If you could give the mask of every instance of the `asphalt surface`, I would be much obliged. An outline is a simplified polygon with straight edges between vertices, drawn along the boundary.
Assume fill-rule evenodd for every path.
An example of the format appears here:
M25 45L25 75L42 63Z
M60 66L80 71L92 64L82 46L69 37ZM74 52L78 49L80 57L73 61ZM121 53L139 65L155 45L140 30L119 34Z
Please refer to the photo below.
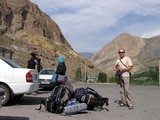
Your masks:
M109 98L109 106L105 108L109 109L109 111L102 111L98 112L92 111L86 111L81 113L68 116L66 116L59 114L55 114L46 112L44 108L41 112L40 112L34 109L39 108L39 104L42 99L48 97L50 94L50 92L45 90L40 90L38 95L34 96L35 95L25 95L21 100L13 102L9 105L1 108L0 111L0 120L160 120L160 86L131 86L132 95L134 100L134 110L130 110L126 107L122 107L124 108L117 107L117 103L115 101L119 100L120 96L119 93L119 89L118 85L98 84L84 84L78 83L76 84L72 84L74 88L74 89L80 87L90 87L94 89L100 94Z

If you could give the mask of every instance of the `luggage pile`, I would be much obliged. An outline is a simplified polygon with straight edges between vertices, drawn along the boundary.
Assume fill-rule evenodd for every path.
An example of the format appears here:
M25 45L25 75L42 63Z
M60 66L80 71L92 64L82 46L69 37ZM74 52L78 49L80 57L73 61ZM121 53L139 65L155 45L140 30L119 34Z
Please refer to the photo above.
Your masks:
M41 101L40 108L36 110L41 110L41 104L45 106L45 109L49 112L59 114L69 115L81 112L87 110L96 110L94 111L107 110L108 112L108 109L104 107L104 105L106 106L110 105L108 103L109 99L107 97L103 97L97 92L93 89L88 87L86 88L80 87L82 88L77 88L74 90L73 91L73 87L70 83L66 82L57 86L51 91L51 95L47 98Z

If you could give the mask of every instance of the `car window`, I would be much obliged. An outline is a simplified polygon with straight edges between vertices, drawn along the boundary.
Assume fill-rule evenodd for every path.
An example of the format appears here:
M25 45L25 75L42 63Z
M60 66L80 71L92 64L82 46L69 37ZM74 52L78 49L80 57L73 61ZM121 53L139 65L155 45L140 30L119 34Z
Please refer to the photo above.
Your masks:
M38 73L40 74L45 74L45 70L43 70Z
M40 74L44 74L53 75L54 71L55 70L43 70L38 73Z
M7 64L13 68L22 68L20 65L9 59L4 57L0 57L0 59L7 63Z

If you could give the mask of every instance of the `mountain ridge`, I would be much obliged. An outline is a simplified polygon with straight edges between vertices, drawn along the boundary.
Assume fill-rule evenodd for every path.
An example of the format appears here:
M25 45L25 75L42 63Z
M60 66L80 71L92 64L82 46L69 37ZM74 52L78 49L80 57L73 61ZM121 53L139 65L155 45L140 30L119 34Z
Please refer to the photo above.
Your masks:
M158 65L158 60L160 59L160 55L157 53L160 53L160 36L156 36L149 38L141 38L137 36L132 35L127 33L123 33L114 38L112 41L108 43L100 50L91 57L91 61L97 68L102 70L109 74L113 74L114 73L113 69L116 59L118 59L118 52L117 52L119 48L124 48L126 51L126 56L129 56L132 60L134 65L134 69L131 71L134 73L144 71L148 67L151 65ZM149 61L150 61L148 64L146 63Z
M90 57L93 56L93 53L87 52L79 52L80 55L88 59L92 58Z

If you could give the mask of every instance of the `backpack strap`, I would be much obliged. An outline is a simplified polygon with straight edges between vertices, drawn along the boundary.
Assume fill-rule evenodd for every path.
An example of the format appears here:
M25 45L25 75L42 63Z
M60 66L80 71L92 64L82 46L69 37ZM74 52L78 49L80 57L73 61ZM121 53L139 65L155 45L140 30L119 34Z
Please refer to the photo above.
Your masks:
M93 94L93 95L98 97L99 99L100 95L97 93L98 92L93 89L89 87L87 87L86 90L88 93Z
M35 109L36 110L41 110L42 109L42 105L45 105L45 100L41 100L40 107Z
M35 109L35 110L39 110L38 111L42 109L42 105L40 103L40 107Z
M60 102L61 103L62 103L62 99L61 101L60 99L62 91L64 88L64 86L61 86L59 90L55 96L56 96L55 101L56 102L60 100Z
M99 107L94 107L94 111L103 111L101 110L105 111L109 111L110 110L104 107L98 106Z
M95 90L89 87L86 87L86 90L90 90L96 92Z
M90 92L90 90L93 94L93 92L97 94L97 92L93 89L89 87L86 87L87 92Z
M93 89L88 87L86 89L88 93L94 95L97 100L98 98L99 103L99 107L100 107L104 108L102 107L105 103L107 107L109 105L108 100L110 100L106 97L103 97L97 92Z

